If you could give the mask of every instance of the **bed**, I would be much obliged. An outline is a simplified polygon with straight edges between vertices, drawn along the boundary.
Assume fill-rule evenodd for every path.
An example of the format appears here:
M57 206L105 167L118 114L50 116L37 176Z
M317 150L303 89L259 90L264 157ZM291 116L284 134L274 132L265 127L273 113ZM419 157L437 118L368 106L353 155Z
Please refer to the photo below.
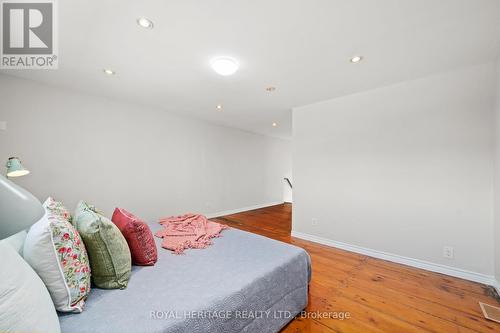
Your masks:
M277 332L307 306L308 286L311 274L309 256L303 249L254 234L235 229L223 230L222 238L216 239L213 245L203 250L188 250L185 255L174 255L160 247L160 239L156 239L159 252L157 265L150 267L133 266L131 279L127 288L123 290L106 290L94 288L87 301L84 312L79 314L59 314L61 331L67 333L100 332L145 332L149 333L184 332L194 333L219 332ZM157 224L150 224L153 233L161 227Z

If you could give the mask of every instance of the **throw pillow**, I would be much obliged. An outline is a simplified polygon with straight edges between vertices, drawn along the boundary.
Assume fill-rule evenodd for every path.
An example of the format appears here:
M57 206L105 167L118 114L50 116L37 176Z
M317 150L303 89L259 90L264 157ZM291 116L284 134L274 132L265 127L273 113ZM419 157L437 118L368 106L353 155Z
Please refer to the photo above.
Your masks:
M82 312L85 301L90 291L90 266L86 249L77 231L70 222L51 209L56 202L49 197L44 204L46 212L45 216L31 227L26 237L23 253L24 258L37 273L45 284L51 296L57 310L63 312ZM63 206L60 202L56 206Z
M72 223L72 217L69 210L60 202L55 200L51 197L50 197L45 201L44 205L52 214L57 215L61 217L71 223Z
M0 293L1 297L0 308L0 332L43 332L60 333L60 328L59 321L53 304L50 296L44 284L33 270L13 248L5 243L0 244L0 256L1 260L0 273Z
M121 208L116 208L112 217L112 222L119 228L126 240L131 251L132 263L136 265L154 265L157 260L157 249L153 235L150 229L146 223L131 213Z
M0 243L4 243L7 244L12 247L22 256L23 249L25 240L27 235L27 232L28 231L24 230L20 232L11 236L0 241Z
M125 239L118 228L112 222L97 211L93 206L81 201L77 206L74 218L74 223L79 231L88 250L92 272L92 280L97 287L108 289L122 289L126 288L131 272L131 256L129 248Z

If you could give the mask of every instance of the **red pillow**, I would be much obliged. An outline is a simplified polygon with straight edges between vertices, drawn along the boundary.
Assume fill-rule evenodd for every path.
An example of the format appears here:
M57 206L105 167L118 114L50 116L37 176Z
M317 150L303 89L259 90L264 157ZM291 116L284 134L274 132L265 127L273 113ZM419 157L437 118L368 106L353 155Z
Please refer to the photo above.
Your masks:
M131 213L121 208L116 208L112 217L112 221L120 230L124 236L129 246L133 264L138 265L154 265L157 260L157 249L153 235L147 224Z

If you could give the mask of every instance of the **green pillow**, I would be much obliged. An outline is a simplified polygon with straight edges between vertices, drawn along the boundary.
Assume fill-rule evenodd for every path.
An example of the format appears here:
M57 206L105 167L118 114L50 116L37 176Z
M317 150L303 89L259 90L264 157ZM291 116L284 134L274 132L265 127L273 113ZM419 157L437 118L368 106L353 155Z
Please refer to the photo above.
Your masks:
M92 280L97 287L108 289L122 289L126 288L131 272L131 254L127 242L118 228L107 218L96 211L95 208L80 200L77 206L73 222L81 236L87 249L88 254L91 267L91 274Z

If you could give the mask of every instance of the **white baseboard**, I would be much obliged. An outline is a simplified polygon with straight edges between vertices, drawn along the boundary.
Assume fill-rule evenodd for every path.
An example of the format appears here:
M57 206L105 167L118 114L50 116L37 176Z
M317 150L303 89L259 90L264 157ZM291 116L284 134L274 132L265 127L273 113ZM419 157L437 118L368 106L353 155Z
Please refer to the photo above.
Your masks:
M372 257L389 261L422 269L452 276L492 286L500 292L500 285L493 276L474 272L462 269L412 258L402 256L381 251L366 248L332 240L316 236L295 231L292 231L292 236L306 240L337 248L365 255Z
M251 206L245 207L229 210L205 214L208 218L213 218L228 215L239 213L241 212L253 210L268 207L283 204L283 200L279 202L273 202L267 203Z

